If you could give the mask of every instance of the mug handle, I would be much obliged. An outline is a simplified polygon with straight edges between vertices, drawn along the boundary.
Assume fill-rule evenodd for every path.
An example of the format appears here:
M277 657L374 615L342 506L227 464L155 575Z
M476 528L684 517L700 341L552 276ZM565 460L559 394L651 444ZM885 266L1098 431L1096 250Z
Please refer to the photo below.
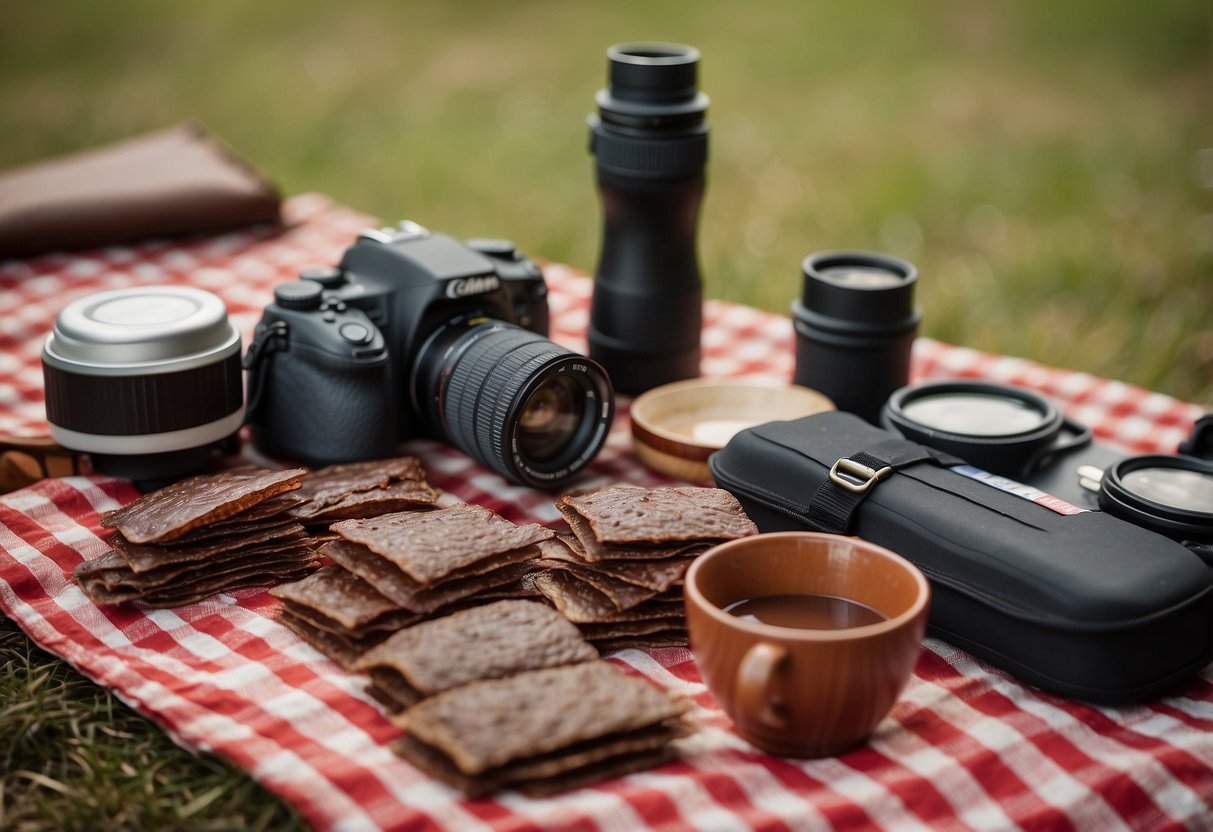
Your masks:
M776 708L771 695L772 682L779 665L786 660L788 654L784 647L766 642L760 642L749 648L738 667L736 682L736 696L740 713L750 715L771 728L784 729L788 727L787 715Z

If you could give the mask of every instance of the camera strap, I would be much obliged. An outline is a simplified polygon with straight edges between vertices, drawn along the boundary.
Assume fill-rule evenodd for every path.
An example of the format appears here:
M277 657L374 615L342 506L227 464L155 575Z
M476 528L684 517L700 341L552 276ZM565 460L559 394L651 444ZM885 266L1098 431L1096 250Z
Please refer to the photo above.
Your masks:
M809 503L807 515L810 522L822 531L839 534L849 534L853 513L878 483L902 468L926 461L946 468L964 463L952 455L902 439L889 439L880 442L863 451L841 458L832 466L826 479L818 488Z
M255 329L254 338L241 362L243 368L249 372L249 378L246 411L246 421L250 420L260 406L266 374L265 368L258 369L258 365L269 358L271 354L285 348L289 334L289 328L285 321L276 321L267 326L260 325Z

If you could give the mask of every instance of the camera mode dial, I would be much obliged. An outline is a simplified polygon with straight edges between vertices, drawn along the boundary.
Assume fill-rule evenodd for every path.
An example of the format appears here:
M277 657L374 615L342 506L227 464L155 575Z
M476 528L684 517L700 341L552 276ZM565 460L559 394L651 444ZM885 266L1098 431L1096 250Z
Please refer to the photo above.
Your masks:
M319 283L308 280L302 280L292 283L284 283L276 286L274 290L275 301L281 308L305 311L319 308L321 304L323 289Z
M328 266L309 266L302 269L299 274L300 279L314 282L320 285L323 289L330 290L337 289L347 282L344 274L339 268Z

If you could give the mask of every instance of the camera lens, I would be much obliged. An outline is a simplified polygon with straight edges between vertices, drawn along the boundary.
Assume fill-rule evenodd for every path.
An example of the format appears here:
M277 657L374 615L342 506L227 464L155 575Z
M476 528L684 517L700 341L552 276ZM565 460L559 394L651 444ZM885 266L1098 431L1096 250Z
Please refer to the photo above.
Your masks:
M425 415L429 429L516 483L553 488L576 474L592 460L604 443L614 415L613 394L607 374L594 362L528 330L496 320L478 318L453 322L437 330L419 351L415 365L412 394L417 411Z
M548 380L533 393L523 406L519 419L519 448L527 458L538 461L546 461L555 457L574 439L584 408L584 391L566 376L562 375Z
M1012 436L1037 429L1045 424L1048 415L1022 399L990 394L956 392L927 396L905 402L901 411L905 417L928 428L970 436Z
M796 344L794 382L824 393L835 402L839 410L851 412L875 423L887 398L896 389L908 383L912 345L921 316L914 306L913 295L918 272L907 262L881 254L865 252L825 252L807 256L802 263L803 285L801 296L792 302Z
M1123 486L1141 498L1179 509L1204 512L1213 514L1213 475L1173 468L1151 467L1131 471L1122 477Z
M47 415L53 437L64 447L89 454L95 471L128 478L145 487L157 487L204 467L214 450L231 451L245 415L240 360L240 335L220 298L203 290L177 286L146 286L98 292L72 301L62 308L42 349L42 359Z
M1103 475L1099 493L1099 507L1128 520L1179 540L1213 544L1213 462L1182 456L1146 455L1124 459L1108 468Z
M709 98L697 86L699 52L691 46L666 43L624 43L608 49L608 87L596 93L597 113L589 116L590 150L594 157L603 221L600 254L595 276L587 338L590 355L609 371L613 383L618 390L635 395L665 383L698 376L701 353L702 286L697 253L697 221L706 181L709 129L705 119Z
M881 423L911 440L955 455L989 472L1021 480L1029 479L1062 453L1088 445L1091 437L1090 429L1068 419L1046 398L1026 389L992 382L961 380L923 383L899 389L890 396L881 413Z

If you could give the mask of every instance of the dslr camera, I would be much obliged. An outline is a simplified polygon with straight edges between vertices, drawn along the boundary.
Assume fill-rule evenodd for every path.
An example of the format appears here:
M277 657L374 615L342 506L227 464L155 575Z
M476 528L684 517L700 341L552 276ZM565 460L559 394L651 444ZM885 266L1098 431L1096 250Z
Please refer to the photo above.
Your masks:
M540 268L506 241L480 239L463 242L407 221L396 227L363 231L335 268L305 268L298 281L277 285L274 302L267 306L243 362L249 373L248 419L255 446L264 453L318 465L391 456L399 442L424 435L442 438L518 484L554 488L580 471L601 449L614 417L612 383L601 366L548 340L547 289Z

